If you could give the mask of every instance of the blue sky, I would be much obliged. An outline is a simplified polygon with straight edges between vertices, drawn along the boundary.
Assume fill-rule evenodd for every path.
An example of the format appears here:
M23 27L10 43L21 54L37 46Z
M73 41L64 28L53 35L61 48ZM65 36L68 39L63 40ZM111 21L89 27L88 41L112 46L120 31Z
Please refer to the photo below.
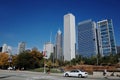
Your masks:
M75 15L76 19L76 27L79 22L84 20L91 19L97 22L97 21L102 20L107 18L113 20L114 29L115 33L116 43L118 45L120 45L120 0L0 0L0 46L1 46L5 43L15 48L17 47L19 42L23 41L27 43L27 48L37 47L40 51L41 50L43 49L43 45L44 43L49 41L50 39L50 34L52 31L52 41L54 44L55 40L55 35L58 29L60 28L62 31L63 33L63 16L68 13L71 13Z

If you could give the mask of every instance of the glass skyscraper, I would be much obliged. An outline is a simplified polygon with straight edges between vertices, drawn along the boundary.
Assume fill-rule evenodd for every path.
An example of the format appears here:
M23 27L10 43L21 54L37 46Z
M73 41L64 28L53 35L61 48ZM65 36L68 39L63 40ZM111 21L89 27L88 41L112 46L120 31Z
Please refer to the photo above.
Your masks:
M81 55L85 57L89 57L97 54L98 53L97 50L98 52L97 48L97 44L96 31L96 23L94 21L90 20L85 20L87 21L83 21L78 24L78 51L79 55Z
M56 58L61 61L63 60L63 54L62 49L63 51L62 46L62 32L59 30L61 29L59 29L56 36Z
M110 54L116 54L117 52L115 41L114 34L113 26L112 21L111 19L107 19L105 20L104 20L97 22L98 28L98 33L99 47L100 53L102 56L106 56Z

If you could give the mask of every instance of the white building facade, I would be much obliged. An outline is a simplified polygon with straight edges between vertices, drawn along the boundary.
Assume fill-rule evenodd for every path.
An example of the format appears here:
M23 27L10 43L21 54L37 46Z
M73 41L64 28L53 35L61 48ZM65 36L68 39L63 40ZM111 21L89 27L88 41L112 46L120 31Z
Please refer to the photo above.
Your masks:
M3 44L2 49L2 53L7 52L8 51L8 47L7 44Z
M64 61L69 61L73 59L74 57L75 59L75 54L76 50L75 52L76 45L75 47L76 42L75 31L75 16L73 14L69 13L65 15L64 16Z
M12 47L7 45L8 44L3 44L2 49L2 53L8 53L9 55L12 54Z
M23 52L24 50L25 52L26 43L24 42L20 42L18 45L18 54Z
M52 54L54 50L53 49L54 45L50 42L48 42L44 44L44 50L43 50L45 53L45 58L48 59L50 58L51 52Z

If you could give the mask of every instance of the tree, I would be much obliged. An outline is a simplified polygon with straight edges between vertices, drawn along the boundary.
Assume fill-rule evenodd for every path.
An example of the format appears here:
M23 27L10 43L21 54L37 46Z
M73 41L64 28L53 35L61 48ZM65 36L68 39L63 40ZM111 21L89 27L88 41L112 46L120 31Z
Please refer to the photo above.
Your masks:
M15 64L19 69L20 67L20 69L24 67L24 69L30 69L37 68L44 64L43 61L43 57L42 53L41 53L38 51L34 50L30 52L26 51L23 52L19 54L16 58Z
M6 53L0 53L0 66L2 69L6 69L9 65L8 59L9 57L10 56Z
M54 62L54 53L51 53L50 56L49 60L52 60L50 61Z
M58 67L59 65L59 61L57 60L56 59L54 64L53 62L53 66L55 67Z
M52 61L50 60L48 60L46 64L47 64L47 67L51 68L52 66Z
M30 53L34 62L30 62L34 65L35 68L39 67L44 64L43 61L43 54L36 50L32 50L31 53Z
M57 60L56 58L55 63L59 64L57 65L59 66L63 66L64 65L64 61L62 60Z
M15 62L15 66L20 69L24 67L26 69L30 68L31 65L29 60L30 60L32 56L30 55L31 54L25 51L23 52L19 54L18 54L17 58Z
M12 57L12 65L15 66L16 64L17 56L19 55L11 55Z
M77 59L73 58L71 61L71 65L76 65Z
M120 57L119 54L113 54L111 53L110 55L101 57L101 59L99 61L100 64L103 65L113 65L118 63L118 58Z

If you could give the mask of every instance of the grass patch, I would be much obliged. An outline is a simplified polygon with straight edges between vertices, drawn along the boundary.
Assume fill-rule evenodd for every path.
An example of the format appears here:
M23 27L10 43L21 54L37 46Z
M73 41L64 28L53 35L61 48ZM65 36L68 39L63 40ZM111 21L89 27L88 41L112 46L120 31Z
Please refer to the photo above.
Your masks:
M31 71L38 72L44 72L44 68L38 68L34 69L29 70Z
M52 73L63 73L57 68L51 68L50 71ZM34 69L30 70L30 71L39 72L44 72L44 68L38 68ZM45 68L46 72L50 69L49 68Z

